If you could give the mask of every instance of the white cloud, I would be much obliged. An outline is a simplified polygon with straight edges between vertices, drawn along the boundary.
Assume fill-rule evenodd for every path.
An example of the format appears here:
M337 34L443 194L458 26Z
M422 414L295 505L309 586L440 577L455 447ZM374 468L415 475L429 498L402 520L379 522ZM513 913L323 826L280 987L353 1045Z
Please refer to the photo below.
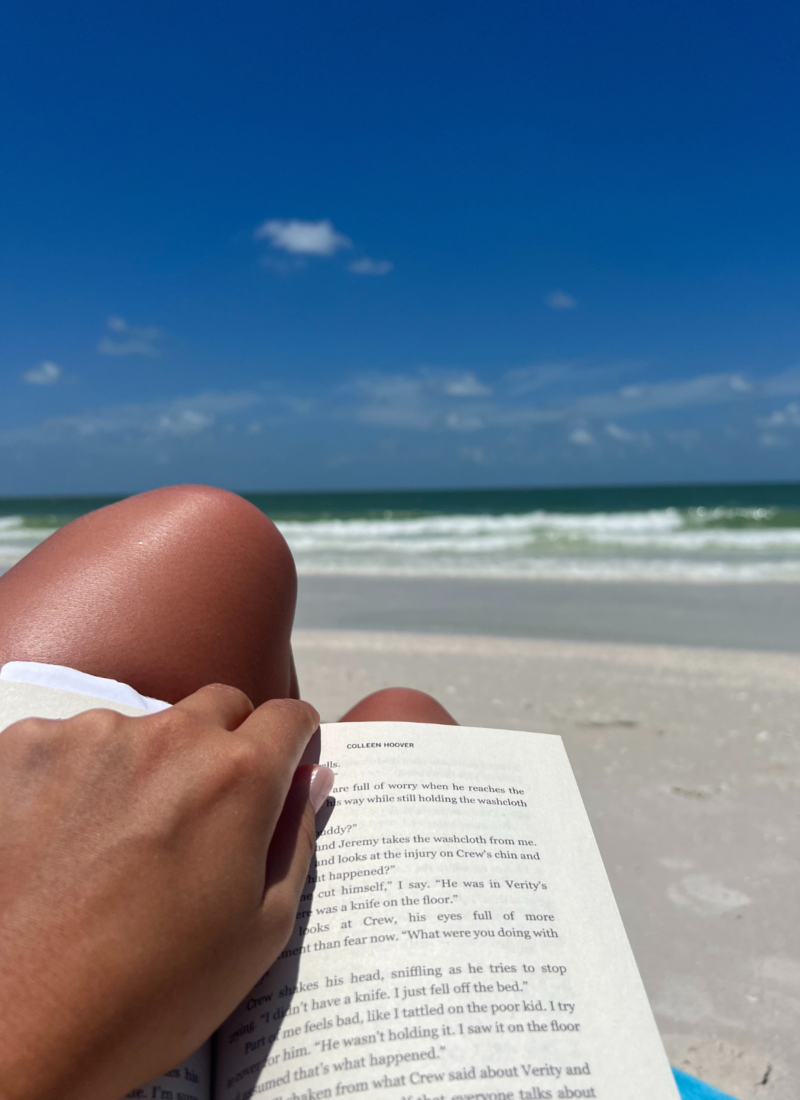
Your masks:
M794 402L787 405L784 409L775 411L767 417L759 418L757 422L763 427L786 426L800 427L800 405Z
M554 362L540 364L514 369L506 373L505 379L510 388L510 392L517 394L539 390L569 378L574 379L577 373L569 363Z
M372 374L356 378L349 388L365 401L356 407L355 417L362 422L421 430L440 428L463 431L472 431L496 422L497 408L482 401L476 408L475 401L493 394L492 388L482 383L474 372L457 373L430 368L411 374ZM485 408L489 417L488 422L484 414ZM464 401L469 401L469 408L464 406ZM343 416L349 415L342 409Z
M18 444L49 445L77 439L100 439L117 437L121 441L146 443L158 439L181 439L200 434L212 428L220 416L239 412L263 401L263 395L249 391L226 393L206 393L170 401L122 405L52 418L30 428L20 428L0 431L0 444Z
M757 402L764 402L771 379L748 380L735 373L696 376L688 379L625 386L621 389L592 391L593 372L588 368L577 371L561 364L512 370L489 386L474 371L458 373L430 368L413 373L375 374L354 380L349 389L356 397L355 402L338 404L337 418L418 431L526 431L534 426L562 423L573 445L602 447L603 440L643 451L656 447L655 426L673 446L688 452L703 444L703 438L683 414L704 407L721 409L732 405L748 410ZM800 421L800 402L794 402L756 421L761 430L794 426ZM524 396L527 390L537 390L535 403ZM758 441L757 431L750 436L753 445Z
M148 425L148 429L156 434L174 436L180 438L196 434L215 424L215 417L199 411L189 408L173 414L162 414L152 425Z
M62 375L62 369L55 363L51 361L43 361L38 367L32 368L23 372L22 377L27 384L38 385L51 385L57 382Z
M338 385L321 384L293 392L276 383L249 391L203 394L172 400L94 409L50 419L33 426L0 431L0 446L45 447L83 442L88 453L159 455L215 451L234 432L254 446L258 435L267 442L300 423L355 433L369 425L375 437L404 455L411 445L409 433L425 433L432 439L423 446L437 447L432 438L460 436L480 448L494 447L523 456L533 450L543 458L567 443L593 457L645 454L663 440L670 448L711 454L711 444L727 431L737 431L742 447L790 448L800 428L800 400L769 398L771 378L753 379L744 390L734 374L709 375L603 390L597 382L609 385L608 371L566 368L551 364L496 375L489 386L476 371L430 367L391 374L371 373Z
M674 410L696 406L724 404L743 400L745 394L753 394L756 389L739 374L721 374L701 375L685 380L626 386L615 392L597 393L578 399L575 406L582 416L599 419L635 415L656 410Z
M634 442L637 437L636 433L625 430L613 423L610 423L605 426L606 433L612 438L620 442Z
M584 428L578 427L571 432L569 438L570 442L578 446L590 446L594 444L595 440L592 434Z
M544 299L545 303L549 308L557 310L568 310L576 308L577 302L575 298L569 294L561 290L556 290L549 294Z
M392 271L394 266L392 262L387 260L374 260L368 257L364 257L354 261L348 265L348 270L352 273L360 275L365 275L380 276L385 275Z
M133 326L120 316L108 317L106 328L115 336L105 336L98 345L98 353L107 355L122 356L134 354L153 356L161 354L160 342L163 337L162 330L154 326Z
M772 432L765 432L759 437L759 442L763 447L772 448L780 448L788 446L788 442L786 438L778 435Z
M443 392L451 396L462 397L480 397L492 394L492 388L480 382L473 372L468 372L461 376L445 381L442 387Z
M426 381L418 376L397 374L393 375L369 375L356 379L353 386L357 393L367 399L366 404L359 405L355 412L356 419L364 423L381 424L386 426L422 429L434 426L438 418L437 410L425 399Z
M765 380L764 383L764 391L770 395L787 394L800 394L800 366L794 366L779 374Z
M648 448L653 446L653 439L648 431L630 431L622 428L618 425L613 423L609 423L605 425L605 431L610 437L618 442L625 444L634 444L641 448Z
M271 219L262 223L255 231L255 239L267 239L273 247L295 255L331 256L340 249L353 247L352 241L346 236L336 230L330 220L325 219L316 222L293 219L285 220Z

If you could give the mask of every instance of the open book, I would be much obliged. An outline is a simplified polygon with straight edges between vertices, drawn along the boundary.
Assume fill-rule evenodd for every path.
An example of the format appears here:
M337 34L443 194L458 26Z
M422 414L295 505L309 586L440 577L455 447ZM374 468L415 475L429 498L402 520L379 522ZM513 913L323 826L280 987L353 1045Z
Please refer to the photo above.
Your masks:
M677 1100L678 1094L560 737L539 734L399 723L324 724L321 759L337 773L336 787L317 819L318 845L290 941L276 962L206 1046L170 1073L128 1094L149 1100L333 1100L358 1096L379 1100Z

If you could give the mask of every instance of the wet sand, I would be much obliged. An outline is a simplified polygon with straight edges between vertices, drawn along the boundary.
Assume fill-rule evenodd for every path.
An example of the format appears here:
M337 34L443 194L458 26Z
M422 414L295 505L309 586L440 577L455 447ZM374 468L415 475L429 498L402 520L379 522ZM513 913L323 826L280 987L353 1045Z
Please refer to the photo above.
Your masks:
M730 649L540 640L455 633L437 635L418 625L426 603L419 589L406 620L420 632L382 632L299 629L294 640L303 694L321 708L325 720L335 720L354 700L379 687L403 682L438 695L460 721L473 725L557 733L563 737L672 1063L742 1099L797 1100L800 1070L800 655ZM584 621L584 631L612 632L614 620L632 633L629 599L610 617ZM764 600L759 624L738 623L732 645L761 634L772 613ZM367 617L371 595L380 593L359 578L356 605L346 614ZM302 581L301 623L312 619L308 579ZM664 610L658 629L663 639L671 586L660 587ZM706 588L694 590L700 608L717 606ZM774 611L784 630L798 623L785 608ZM397 585L397 615L402 609L400 596L420 583ZM385 596L372 611L376 619L387 615ZM575 584L571 606L587 603ZM790 588L786 606L795 608L798 595ZM645 632L646 616L640 615L636 631ZM317 603L316 619L331 615ZM737 604L742 615L749 605L748 596ZM531 593L529 607L542 605Z
M800 584L715 584L539 581L303 576L300 580L297 626L304 628L482 634L500 636L694 646L800 652Z

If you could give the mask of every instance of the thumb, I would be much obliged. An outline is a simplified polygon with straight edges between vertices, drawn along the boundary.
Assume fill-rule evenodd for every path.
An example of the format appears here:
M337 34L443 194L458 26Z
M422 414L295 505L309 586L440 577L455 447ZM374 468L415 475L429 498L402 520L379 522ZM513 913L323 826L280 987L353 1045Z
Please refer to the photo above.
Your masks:
M291 935L297 903L305 883L316 842L315 816L324 803L335 782L335 774L323 765L302 765L296 770L270 844L267 861L265 892L262 908L270 923L284 916L287 921L286 940Z

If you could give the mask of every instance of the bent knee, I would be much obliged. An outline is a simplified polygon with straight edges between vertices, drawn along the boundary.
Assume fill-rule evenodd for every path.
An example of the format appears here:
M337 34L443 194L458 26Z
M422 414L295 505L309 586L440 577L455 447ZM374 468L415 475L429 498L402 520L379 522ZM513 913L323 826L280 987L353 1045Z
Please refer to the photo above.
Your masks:
M417 689L405 687L389 687L377 691L367 696L363 702L368 700L377 704L389 706L399 705L404 706L418 706L439 705L436 699L429 694Z
M248 549L257 556L274 564L276 559L294 573L292 554L282 535L273 522L257 507L237 494L220 488L199 484L182 484L155 489L127 499L120 503L148 518L162 521L170 534L179 537L189 537L196 546L197 540L206 541L220 551L231 544Z
M457 725L456 721L442 705L432 696L420 690L406 687L392 687L379 690L369 695L358 703L343 717L342 721L399 721L436 724Z
M280 537L274 525L262 511L239 495L224 489L206 485L190 483L168 486L148 491L127 499L124 503L132 507L173 514L189 522L193 521L202 525L222 523L228 525L251 527L254 532L272 531Z

